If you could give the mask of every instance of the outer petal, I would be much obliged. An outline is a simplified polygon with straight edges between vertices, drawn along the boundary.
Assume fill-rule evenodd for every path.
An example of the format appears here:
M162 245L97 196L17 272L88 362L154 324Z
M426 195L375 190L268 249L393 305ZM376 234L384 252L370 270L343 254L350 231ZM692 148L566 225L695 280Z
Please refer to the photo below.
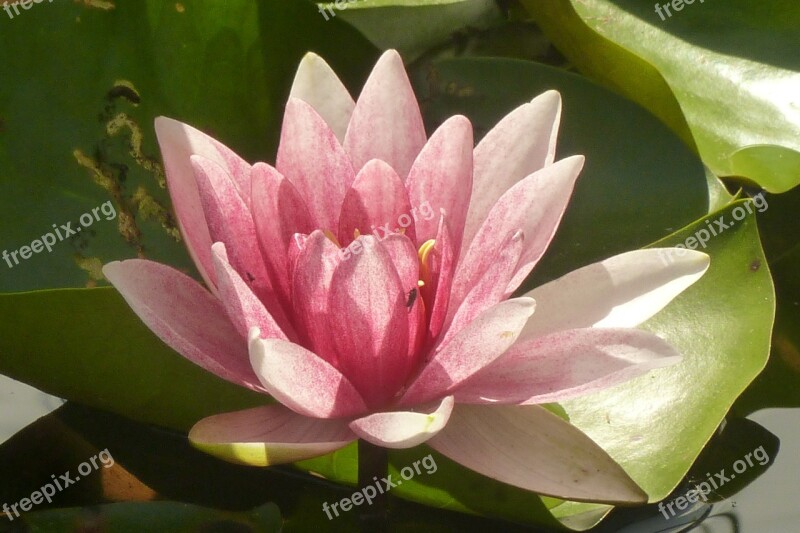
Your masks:
M458 257L472 188L473 163L472 159L473 139L471 122L463 116L453 116L442 124L431 137L417 158L409 174L407 185L411 204L417 208L427 205L430 216L417 218L417 242L422 243L437 236L439 221L435 214L444 210L453 234L453 247Z
M228 316L243 339L247 339L251 327L258 327L264 336L286 340L287 336L266 309L262 303L251 290L229 263L224 243L215 243L212 247L219 289L219 296L225 306Z
M330 336L338 354L338 366L357 388L370 407L381 407L400 390L410 371L410 362L408 358L408 310L406 306L406 293L389 254L373 236L362 236L354 242L362 244L363 251L338 265L333 275L328 301L328 314L335 322L330 329Z
M321 57L312 52L308 52L301 61L294 79L290 96L304 101L311 105L330 127L340 142L343 142L346 130L355 105L354 101L345 87L331 68Z
M299 193L289 180L284 177L275 169L264 163L256 163L252 170L252 213L264 262L273 285L280 296L281 302L285 309L289 309L289 298L291 281L288 268L288 252L293 235L297 233L305 234L313 231L315 226L306 206Z
M122 295L133 310L154 333L169 346L197 365L227 380L260 392L265 391L258 382L248 359L246 345L229 320L221 302L190 277L170 267L147 260L133 259L120 262L112 262L103 267L104 275Z
M454 300L459 303L468 291L483 274L494 260L507 237L521 229L527 238L515 273L505 291L509 295L524 279L543 254L553 237L563 214L584 161L583 156L574 156L560 161L529 176L515 185L504 194L489 213L459 264L454 284Z
M345 193L352 183L355 175L347 155L334 134L323 118L307 102L291 97L286 106L275 167L284 176L289 179L299 192L315 221L318 228L334 230L338 227L338 216Z
M610 503L646 503L647 496L617 463L601 448L576 428L539 406L493 406L457 405L445 429L427 443L432 448L464 466L489 477L540 494L576 501L602 501Z
M257 327L250 332L250 359L256 374L268 393L298 414L318 418L335 418L357 416L367 412L365 403L350 381L331 365L313 353L296 344L278 339L260 339Z
M454 401L451 395L441 400L431 413L410 411L377 413L355 420L349 424L350 429L361 438L377 446L396 449L409 448L423 443L437 434L444 428L453 409Z
M280 405L271 405L240 411L216 415L201 420L189 431L189 439L192 445L204 452L230 462L252 466L266 466L289 463L319 456L343 447L357 439L344 421L315 419L302 416Z
M538 403L557 402L604 389L637 377L653 369L677 363L682 357L672 346L654 334L634 329L608 329L586 328L564 331L525 341L518 340L501 358L474 376L455 392L458 401L472 403Z
M249 208L233 185L232 179L223 168L211 161L195 154L190 160L195 171L201 200L211 237L214 242L224 242L231 265L264 304L285 333L292 335L293 329L281 305L264 264L259 246L254 222Z
M359 170L371 159L381 159L390 165L402 179L406 178L414 160L427 140L419 108L400 56L395 50L388 50L380 57L368 79L357 101L345 137L344 146L352 161L354 169Z
M468 246L496 201L511 187L526 176L552 163L555 155L555 146L561 111L561 95L555 91L547 91L530 102L519 107L502 119L479 143L474 152L474 174L471 201L464 234L463 247Z
M535 302L528 298L518 298L502 302L485 311L447 342L441 345L419 375L410 386L400 401L400 405L412 405L433 400L449 393L474 374L503 354L514 342L530 316L534 310Z
M512 235L500 249L497 255L480 278L473 285L455 314L452 321L442 342L445 342L473 320L480 313L501 301L506 295L505 289L519 262L524 246L524 234L520 231Z
M624 253L574 271L529 292L525 295L536 299L538 312L531 318L523 331L520 341L563 330L586 327L634 327L648 319L663 308L675 297L701 277L709 266L710 258L702 252L687 250L665 249L648 249Z
M378 160L371 160L361 169L351 187L347 192L342 203L338 231L341 246L347 246L353 241L356 229L362 234L373 234L381 240L393 233L403 233L416 243L414 224L408 195L403 182L394 170L385 162Z
M246 202L249 197L249 165L232 151L219 142L190 126L178 121L164 117L156 117L155 122L155 129L162 154L170 194L181 232L186 242L188 250L201 275L212 291L216 291L210 247L212 242L203 213L194 173L190 161L190 156L194 154L201 155L221 166L232 176L238 190Z

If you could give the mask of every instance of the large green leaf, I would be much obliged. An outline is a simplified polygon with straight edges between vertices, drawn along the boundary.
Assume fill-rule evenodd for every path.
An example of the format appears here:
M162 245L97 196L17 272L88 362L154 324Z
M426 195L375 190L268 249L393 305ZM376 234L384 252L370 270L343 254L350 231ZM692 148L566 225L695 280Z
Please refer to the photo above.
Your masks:
M305 51L315 50L324 56L351 87L361 83L376 55L374 47L341 21L324 21L309 2L275 0L198 0L181 4L154 0L143 2L117 2L113 10L99 10L68 1L38 6L3 23L0 52L0 248L10 253L69 222L76 229L80 216L110 200L106 213L80 233L18 264L1 262L0 291L92 286L100 279L101 263L139 255L189 270L193 269L172 217L152 125L155 115L171 116L208 131L250 160L274 160L274 149L293 72Z
M654 6L675 4L634 0L559 0L555 1L521 0L560 50L582 71L648 108L698 149L705 163L718 175L749 178L772 192L783 192L800 183L800 115L797 97L800 92L800 31L800 6L793 0L775 0L766 5L748 0L729 0L725 2L676 2L682 9L658 15Z

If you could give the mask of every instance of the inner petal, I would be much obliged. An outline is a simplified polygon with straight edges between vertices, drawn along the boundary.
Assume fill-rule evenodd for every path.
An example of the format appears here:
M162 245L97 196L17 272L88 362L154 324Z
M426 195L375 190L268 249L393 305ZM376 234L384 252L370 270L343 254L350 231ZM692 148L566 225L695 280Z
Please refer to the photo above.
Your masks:
M386 163L377 159L368 162L358 174L343 200L339 217L338 238L342 246L348 246L358 235L373 234L379 239L384 239L393 234L403 234L416 243L414 219L416 211L412 209L404 183L394 170Z

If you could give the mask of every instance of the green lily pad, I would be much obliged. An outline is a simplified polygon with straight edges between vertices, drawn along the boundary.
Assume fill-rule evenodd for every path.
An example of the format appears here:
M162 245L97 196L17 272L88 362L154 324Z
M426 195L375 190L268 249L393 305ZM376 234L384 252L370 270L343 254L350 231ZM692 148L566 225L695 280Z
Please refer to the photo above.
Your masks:
M104 10L73 2L45 3L3 22L3 44L0 48L0 186L0 248L10 254L0 261L0 292L95 285L102 281L101 265L112 260L140 256L167 263L193 273L194 268L181 240L170 207L153 127L154 117L164 115L191 123L231 145L248 160L273 160L285 102L294 72L303 54L311 48L325 56L344 80L354 86L363 82L377 51L357 32L340 21L324 22L311 3L268 0L169 2L150 0L146 2L112 2L114 9ZM52 232L52 251L13 253ZM80 217L87 212L91 223L81 227ZM90 211L108 203L94 219ZM62 224L81 231L70 236Z
M748 178L771 192L785 192L800 183L800 116L797 109L797 96L800 83L800 62L795 52L800 44L800 7L792 0L780 0L770 3L769 9L748 0L730 0L726 2L677 2L681 10L662 9L665 2L650 3L633 0L561 0L550 2L520 0L552 41L580 70L649 109L677 132L688 144L696 146L705 163L719 176Z

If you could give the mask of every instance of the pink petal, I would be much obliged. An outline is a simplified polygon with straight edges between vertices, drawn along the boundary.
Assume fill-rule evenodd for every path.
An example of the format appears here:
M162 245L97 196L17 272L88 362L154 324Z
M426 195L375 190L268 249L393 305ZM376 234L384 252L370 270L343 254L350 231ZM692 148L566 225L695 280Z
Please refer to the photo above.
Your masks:
M277 157L276 168L284 176L290 180L302 197L318 228L334 230L338 227L338 217L344 195L352 183L355 175L347 155L333 132L322 117L307 102L291 97L286 106Z
M190 158L195 172L202 205L213 242L224 242L232 266L262 302L284 332L292 332L292 327L278 299L265 266L258 243L254 222L250 210L234 186L230 177L222 167L200 156L195 155Z
M421 291L428 305L433 301L433 305L430 312L429 329L429 342L433 342L441 332L448 312L453 278L456 266L456 253L454 249L450 231L446 218L442 215L440 220L434 247L429 259L429 269L433 274Z
M553 237L563 214L584 161L583 156L574 156L557 162L529 176L516 184L503 195L489 213L459 265L454 283L453 302L460 302L469 290L489 267L499 253L507 237L521 230L527 238L516 272L506 288L505 294L510 294L524 279L543 254Z
M555 331L587 327L634 327L650 318L668 304L675 297L698 280L707 270L710 260L706 254L696 251L676 249L648 249L624 253L574 271L525 294L537 301L538 313L527 323L520 340L539 337Z
M429 216L423 212L416 218L417 242L422 243L437 236L439 221L435 215L442 210L446 213L453 236L453 248L458 256L472 188L472 159L473 139L471 122L463 116L455 116L450 118L436 130L420 153L410 171L407 183L411 204L418 208L427 205Z
M290 280L293 280L298 258L306 245L309 235L298 233L293 235L288 245L287 258L287 267Z
M506 288L518 265L524 246L524 235L519 231L510 236L500 249L494 261L490 263L480 279L476 280L455 314L451 323L447 328L447 334L441 342L445 342L469 323L482 312L504 299L507 294Z
M339 418L363 415L367 410L364 401L350 381L335 368L318 356L299 345L278 339L260 339L258 329L254 328L250 334L249 346L251 363L257 376L268 393L287 407L302 415L318 418Z
M162 154L170 194L180 230L186 242L187 248L201 275L212 291L216 291L210 247L212 243L202 209L194 173L190 161L190 156L194 154L202 155L220 165L232 176L237 188L244 198L249 197L249 165L232 151L214 139L184 123L164 117L156 117L155 122L155 129Z
M280 405L269 405L235 412L220 414L202 419L189 431L189 440L193 446L207 453L227 461L252 466L266 466L290 463L323 455L343 447L357 438L348 428L346 422L337 420L320 420L299 415Z
M428 409L423 412L401 411L377 413L355 420L349 424L350 429L359 437L377 446L394 449L410 448L423 443L437 434L444 428L453 409L454 403L452 395L441 400L431 413Z
M538 403L557 402L604 389L637 377L653 369L674 364L680 361L681 356L672 346L654 334L634 329L612 329L586 328L563 331L524 341L519 339L503 356L474 376L455 392L458 401L472 403Z
M340 244L345 247L353 241L356 229L362 234L373 234L381 240L394 233L404 233L412 242L416 242L413 219L409 199L403 182L391 167L381 160L372 160L367 163L358 174L352 186L347 192L342 203L338 232Z
M426 313L422 299L418 297L420 289L418 282L420 278L419 269L419 256L410 239L404 235L393 234L380 241L380 244L388 254L398 274L403 292L406 296L406 304L408 316L408 356L412 368L421 352L427 330Z
M379 241L381 246L387 253L399 276L402 287L406 294L413 288L418 287L419 273L419 257L417 252L411 239L404 235L398 234L392 234L387 237Z
M499 357L512 345L534 310L535 304L533 300L528 298L518 298L502 302L483 312L451 339L447 342L440 345L420 374L409 387L401 400L401 405L412 405L429 401L447 394L467 379Z
M250 329L257 326L266 338L277 338L286 340L287 336L259 300L229 263L224 243L215 243L212 247L219 289L219 296L223 303L230 319L243 339L247 339Z
M303 344L310 347L316 354L333 365L338 366L336 351L331 341L331 331L335 324L328 323L328 298L331 287L331 280L336 267L341 261L340 250L319 229L305 239L301 249L297 252L292 282L292 300L294 307L294 313Z
M353 167L358 171L371 159L380 159L389 164L404 181L413 163L426 141L426 136L419 108L400 56L395 50L388 50L381 56L365 84L355 106L345 137L344 146L353 163Z
M229 320L221 302L190 277L170 267L147 260L133 259L106 264L103 268L104 275L115 287L138 316L163 342L194 363L224 379L263 393L249 362L246 345Z
M252 212L263 259L272 284L278 293L284 308L289 308L290 283L288 250L293 236L297 233L305 234L310 233L316 228L304 202L295 187L275 169L264 163L256 163L252 170Z
M307 52L303 58L297 70L291 90L290 96L304 101L313 107L320 116L325 120L340 142L343 142L346 130L350 120L355 104L348 91L328 64L319 56L312 52Z
M410 362L407 356L408 340L408 310L406 306L406 292L388 253L373 236L362 236L354 242L361 245L363 249L360 253L340 263L333 274L328 302L329 317L337 319L331 328L330 335L338 354L338 366L353 383L371 407L379 407L393 397L405 381L410 370Z
M474 172L472 193L465 229L462 251L468 246L497 200L518 181L553 162L555 153L555 146L561 111L561 97L557 91L547 91L530 102L519 107L507 115L485 135L474 151Z
M455 408L445 429L426 443L435 450L468 468L496 480L540 494L576 501L600 501L610 503L646 503L647 496L618 464L601 448L576 428L540 406L484 406L459 404Z

